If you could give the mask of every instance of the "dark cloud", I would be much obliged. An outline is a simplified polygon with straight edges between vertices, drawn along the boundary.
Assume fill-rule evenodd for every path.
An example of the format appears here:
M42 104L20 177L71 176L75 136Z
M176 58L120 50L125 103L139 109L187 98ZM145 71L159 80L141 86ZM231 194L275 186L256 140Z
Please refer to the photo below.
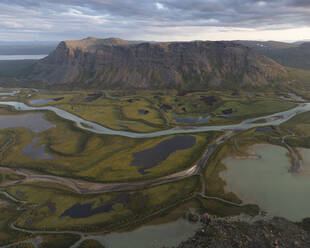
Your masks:
M140 37L160 37L160 35L175 35L190 31L197 32L198 28L215 27L222 31L228 29L248 28L260 30L268 29L273 30L310 26L310 0L304 0L214 0L106 0L1 0L0 5L0 40L11 39L61 39L65 38L72 39L84 37L89 35L102 37L115 36L131 39L136 39Z

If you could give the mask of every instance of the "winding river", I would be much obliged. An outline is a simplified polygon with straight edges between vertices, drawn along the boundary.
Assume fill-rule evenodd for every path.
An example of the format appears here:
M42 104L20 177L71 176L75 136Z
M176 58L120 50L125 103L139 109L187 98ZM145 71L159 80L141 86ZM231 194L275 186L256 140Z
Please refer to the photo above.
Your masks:
M196 133L210 131L233 131L225 134L213 143L206 151L198 163L188 170L158 179L156 182L149 183L149 186L155 184L156 185L185 178L199 173L217 146L235 134L239 131L246 130L256 127L270 126L271 125L277 126L298 114L310 111L310 103L306 103L300 104L294 108L286 111L256 118L246 120L238 124L217 126L203 126L188 128L177 128L149 133L141 133L113 130L93 122L85 120L73 114L58 108L51 106L33 107L21 102L5 101L1 101L0 105L5 105L14 107L17 111L51 111L60 117L73 122L80 128L97 134L118 135L133 138L149 138L175 134ZM61 179L57 177L46 175L41 175L38 179L54 181L58 181L62 180L64 184L72 183L73 187L82 192L79 193L91 193L98 192L98 189L105 192L116 191L122 191L119 189L127 190L131 187L135 189L141 185L135 185L135 183L129 184L100 185L96 184L90 185L88 189L80 190L78 183L74 182L69 182L65 179ZM66 233L77 234L81 236L81 240L71 247L78 247L76 246L86 239L93 238L109 246L109 239L101 240L101 234L98 238L82 232L66 231L61 231L57 232L49 231L33 231L17 227L12 223L11 228L17 231L34 234L49 234ZM129 241L125 235L124 241L126 245ZM35 175L27 175L25 181L27 178L35 177ZM265 120L265 123L256 123L261 120ZM118 242L119 236L115 235ZM16 244L12 244L5 247L8 247ZM145 187L144 183L142 186ZM8 194L4 192L3 194Z
M238 124L231 125L213 126L203 126L188 128L175 128L167 130L160 131L148 133L138 133L134 132L113 130L93 122L84 119L66 111L52 106L33 107L21 102L7 101L1 101L0 105L6 105L11 106L20 111L52 111L60 117L76 123L79 128L98 134L117 135L123 136L131 138L150 138L174 134L196 133L210 131L225 131L232 130L236 131L247 130L256 127L268 126L273 125L277 126L293 117L297 114L305 112L310 111L310 103L303 103L292 109L285 111L265 116L263 116L246 120ZM253 123L260 120L267 120L263 123Z

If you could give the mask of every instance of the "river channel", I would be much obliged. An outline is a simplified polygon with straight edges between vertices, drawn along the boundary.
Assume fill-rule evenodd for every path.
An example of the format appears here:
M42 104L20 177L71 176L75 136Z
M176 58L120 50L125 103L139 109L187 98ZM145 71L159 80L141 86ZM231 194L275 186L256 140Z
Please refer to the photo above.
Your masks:
M292 109L285 111L265 116L250 119L242 122L238 124L231 125L209 126L203 126L187 128L175 128L156 132L146 133L138 133L134 132L113 130L93 122L85 120L84 119L66 111L52 106L35 107L29 106L24 103L20 102L6 101L1 101L0 105L6 105L11 106L20 111L51 111L58 115L59 117L75 122L78 127L80 128L94 133L112 135L118 135L133 138L150 138L157 137L174 134L195 133L210 131L224 131L233 130L237 131L246 130L256 127L268 126L273 125L277 126L293 117L297 114L305 112L310 111L310 103L303 103ZM259 120L267 120L263 123L253 123Z

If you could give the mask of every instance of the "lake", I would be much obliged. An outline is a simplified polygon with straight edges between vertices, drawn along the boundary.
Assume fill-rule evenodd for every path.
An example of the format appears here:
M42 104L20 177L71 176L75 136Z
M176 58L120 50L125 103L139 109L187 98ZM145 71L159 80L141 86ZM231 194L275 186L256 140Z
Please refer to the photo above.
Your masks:
M302 149L302 153L304 160L300 172L291 174L288 170L291 166L289 158L286 156L287 150L283 147L271 145L257 145L250 148L261 158L257 159L253 158L241 159L237 159L230 156L222 161L226 165L227 169L219 174L225 180L227 184L225 188L225 192L233 192L245 203L253 203L259 205L261 209L266 211L270 214L276 216L285 217L290 220L295 221L300 221L306 217L310 217L310 199L308 196L310 192L310 162L309 149Z
M91 237L101 242L105 247L110 248L126 248L130 247L139 248L151 248L174 247L178 245L182 242L193 236L197 230L201 227L201 223L192 223L184 219L179 219L179 220L169 223L157 225L145 226L138 229L130 232L118 233L111 233L106 236L98 237Z
M49 55L0 55L0 60L38 60L43 58Z

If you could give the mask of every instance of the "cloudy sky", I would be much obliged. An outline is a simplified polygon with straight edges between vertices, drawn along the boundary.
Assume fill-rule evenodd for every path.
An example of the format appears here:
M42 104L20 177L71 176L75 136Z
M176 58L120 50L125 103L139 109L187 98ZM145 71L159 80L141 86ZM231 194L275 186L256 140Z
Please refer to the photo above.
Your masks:
M182 40L224 40L245 39L268 40L299 40L310 39L310 0L269 0L263 1L251 0L127 0L0 0L0 40L20 40L24 41L37 40L50 40L81 39L89 36L102 37L118 37L133 40L155 40L159 41Z

